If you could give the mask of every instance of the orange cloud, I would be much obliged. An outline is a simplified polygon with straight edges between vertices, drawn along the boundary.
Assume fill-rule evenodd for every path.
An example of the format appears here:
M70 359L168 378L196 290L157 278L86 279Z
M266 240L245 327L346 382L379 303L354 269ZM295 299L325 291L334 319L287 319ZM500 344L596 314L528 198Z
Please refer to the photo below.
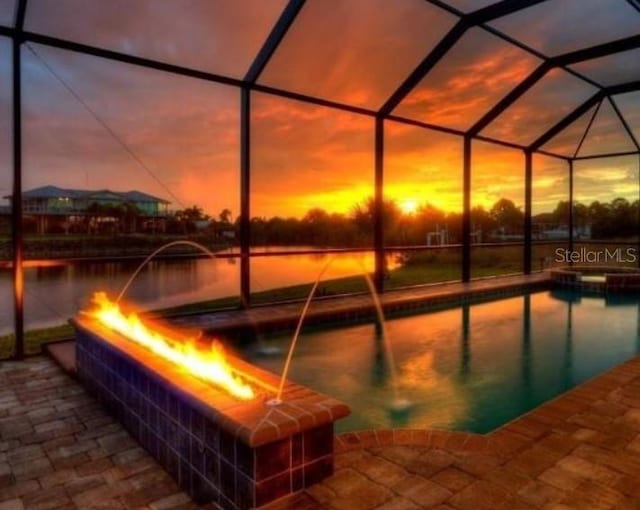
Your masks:
M390 2L386 0L324 0L320 2L307 2L262 76L261 81L266 84L312 95L372 108L379 108L384 102L455 23L456 17L422 0L408 0L401 2Z
M538 62L536 58L527 53L500 40L496 37L480 29L473 29L466 34L407 97L396 109L395 113L431 123L463 130L467 129L531 72Z
M481 133L497 139L528 145L594 94L596 89L561 69L555 68L549 72L487 127Z
M48 184L84 188L138 189L172 200L174 208L196 204L215 216L224 207L239 212L239 93L238 89L37 46L38 53L109 128L103 127L27 49L23 52L25 188ZM264 73L264 83L373 108L379 107L452 25L456 18L422 0L391 2L385 0L309 1ZM374 194L374 121L370 118L257 93L253 97L251 136L251 203L253 216L301 215L314 206L336 212L348 212L353 205ZM284 0L235 2L193 2L180 19L148 0L89 3L76 0L31 0L26 27L88 43L241 77L285 4ZM472 29L394 112L465 130L538 65L536 59L479 29ZM385 133L385 195L389 200L427 202L453 212L461 209L462 151L460 138L387 121ZM527 144L594 92L563 71L553 71L502 115L483 134ZM488 206L504 196L522 206L524 165L521 152L474 142L473 151L473 204ZM611 160L580 175L580 196L611 199L613 194L633 195L636 178L627 163ZM553 207L566 190L566 177L561 167L547 164L538 172L534 196L535 208ZM0 157L7 171L0 172L0 190L10 189L10 115L0 116ZM10 44L0 38L0 101L3 111L10 111ZM638 133L638 94L620 96L633 129ZM614 144L612 123L605 123L596 141L607 148ZM164 185L160 184L135 160L139 158ZM136 156L129 154L109 132L110 129Z

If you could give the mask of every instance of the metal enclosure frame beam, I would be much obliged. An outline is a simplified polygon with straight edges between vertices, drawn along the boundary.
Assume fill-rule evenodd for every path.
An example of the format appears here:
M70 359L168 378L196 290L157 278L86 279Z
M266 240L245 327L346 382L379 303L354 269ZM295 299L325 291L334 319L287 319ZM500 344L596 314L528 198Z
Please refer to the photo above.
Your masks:
M471 278L471 182L472 138L469 136L464 136L463 141L463 203L462 226L462 282L469 282Z
M12 38L13 92L13 174L12 227L16 357L24 356L23 250L22 203L22 102L21 47L24 42L32 42L88 55L239 88L240 92L240 227L241 273L240 291L242 306L250 306L250 193L251 159L251 92L255 91L371 117L375 119L375 189L374 221L375 283L380 292L384 286L384 123L386 119L463 136L462 282L471 279L471 184L472 140L476 139L525 150L525 238L524 273L531 271L531 222L532 154L538 152L568 161L570 177L570 247L573 247L573 172L574 160L636 154L636 152L570 158L542 151L540 147L604 97L640 89L640 81L602 89L527 147L478 135L481 130L547 73L550 69L634 48L640 47L640 36L625 38L552 58L543 59L543 63L465 133L392 115L393 110L447 53L469 29L546 1L542 0L504 0L468 14L461 14L458 21L377 111L257 84L258 80L305 4L305 0L290 0L243 78L237 79L82 44L23 30L27 0L17 0L15 28L0 27L0 35ZM609 98L637 149L639 144L614 101Z
M384 225L385 221L384 214L384 119L381 117L375 117L374 140L374 198L373 221L373 243L375 264L374 271L374 282L376 290L379 293L384 291L384 281L386 270L384 246Z
M12 41L12 124L13 138L12 142L13 168L12 198L11 204L12 224L11 232L13 250L12 257L12 273L14 300L14 322L15 344L14 358L19 360L23 358L25 353L24 344L24 288L23 257L24 243L22 217L23 213L22 188L22 84L21 61L21 48L24 41L21 36L24 24L27 0L19 0L17 5L15 25L16 34Z
M640 35L624 38L545 59L542 63L477 121L468 131L472 136L476 136L547 74L552 69L606 56L640 47Z
M548 0L503 0L494 4L462 16L458 21L411 73L389 97L379 110L379 114L384 117L389 116L400 103L461 38L471 28L527 8Z
M251 96L250 91L247 87L243 87L240 92L240 209L239 241L240 245L240 308L249 308L251 299L250 272L250 251L251 239L250 216L250 189L251 167Z
M610 158L632 156L638 154L638 151L634 150L635 151L629 151L613 153L597 154L592 155L580 156L573 158L574 161L580 161L598 159Z
M534 152L571 124L595 105L604 98L604 93L599 91L576 108L535 140L527 149Z
M640 151L640 145L631 128L626 120L626 119L620 110L615 100L612 96L608 96L608 99L616 114L623 125L625 130L627 134L638 151Z
M245 82L252 85L255 84L271 59L294 22L299 13L304 6L306 0L290 0L287 4L262 47L253 61L244 78Z
M635 80L630 82L629 82L607 87L604 90L608 96L622 94L629 92L634 92L640 90L640 80Z
M568 161L569 167L569 214L568 223L569 231L568 248L571 253L574 249L574 163L573 159ZM570 257L570 265L572 265L571 259Z
M414 70L392 94L385 102L379 110L379 114L383 117L389 116L402 101L429 72L463 36L470 27L466 18L461 18L418 65Z
M532 185L533 171L532 152L528 150L524 150L525 162L525 169L524 212L524 237L523 270L524 274L531 274L532 268Z
M283 11L245 75L240 91L240 206L240 305L244 309L251 307L251 201L250 197L251 181L251 92L257 81L273 56L304 5L306 0L290 0Z

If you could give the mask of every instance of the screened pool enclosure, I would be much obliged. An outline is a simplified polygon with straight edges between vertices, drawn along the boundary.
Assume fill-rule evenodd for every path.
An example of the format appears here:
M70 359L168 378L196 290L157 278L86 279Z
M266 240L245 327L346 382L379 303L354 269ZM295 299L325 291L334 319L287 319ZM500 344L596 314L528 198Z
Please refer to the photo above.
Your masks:
M189 0L166 2L158 0L0 0L0 221L0 280L2 357L25 355L25 330L56 329L96 289L118 292L143 257L162 245L179 240L194 240L216 254L214 259L196 258L188 245L175 245L148 266L131 286L132 297L148 309L172 308L193 312L187 305L206 302L202 309L238 307L302 298L330 259L321 295L365 291L362 270L373 273L378 290L512 273L527 273L570 262L570 254L605 253L604 259L578 261L638 265L640 210L640 2L633 0Z

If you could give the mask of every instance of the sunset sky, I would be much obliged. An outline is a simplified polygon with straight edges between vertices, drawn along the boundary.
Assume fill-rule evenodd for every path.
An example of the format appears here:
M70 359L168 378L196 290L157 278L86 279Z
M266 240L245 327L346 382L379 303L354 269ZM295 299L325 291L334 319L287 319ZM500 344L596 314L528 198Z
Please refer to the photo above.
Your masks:
M24 189L50 184L62 187L123 190L138 189L170 200L174 209L196 204L213 216L228 207L235 217L239 211L239 91L235 88L177 76L31 44L23 48L24 114ZM423 0L309 0L262 76L264 84L376 110L458 19ZM26 26L30 30L239 78L243 76L285 5L285 0L182 0L175 2L112 0L30 0ZM313 206L344 213L373 194L373 119L255 92L252 102L252 216L301 216ZM393 114L461 130L467 129L540 63L539 59L480 28L469 30L450 52L402 102ZM385 144L385 197L401 203L429 203L450 211L461 210L462 144L459 137L387 121ZM613 9L608 0L552 0L491 24L550 56L640 32L640 14L623 1ZM559 69L552 71L483 131L485 135L526 145L596 92L596 88ZM473 205L489 206L504 196L523 206L524 160L521 151L476 141L473 146ZM637 197L637 157L582 162L576 166L576 198L585 201ZM534 213L551 209L568 194L567 163L547 157L535 158ZM604 101L579 155L635 149L609 102ZM0 38L0 149L0 195L10 193L10 43ZM639 54L636 50L574 66L576 70L606 84L640 79ZM593 112L589 112L544 148L571 157ZM614 98L636 135L640 138L640 92ZM449 0L463 12L490 3L466 0ZM0 0L0 25L12 18L8 0ZM146 169L109 133L109 129L133 152ZM99 116L98 122L79 100Z

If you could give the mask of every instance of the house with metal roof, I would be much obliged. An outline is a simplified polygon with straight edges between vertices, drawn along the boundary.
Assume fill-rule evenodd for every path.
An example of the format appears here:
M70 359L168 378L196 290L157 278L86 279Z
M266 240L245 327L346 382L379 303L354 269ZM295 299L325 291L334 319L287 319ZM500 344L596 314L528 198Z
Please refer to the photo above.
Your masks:
M113 231L164 230L170 201L137 190L125 191L115 191L107 189L94 190L71 189L48 185L25 191L22 195L23 213L26 220L34 224L37 233L65 231L88 232ZM11 202L12 196L5 197Z

